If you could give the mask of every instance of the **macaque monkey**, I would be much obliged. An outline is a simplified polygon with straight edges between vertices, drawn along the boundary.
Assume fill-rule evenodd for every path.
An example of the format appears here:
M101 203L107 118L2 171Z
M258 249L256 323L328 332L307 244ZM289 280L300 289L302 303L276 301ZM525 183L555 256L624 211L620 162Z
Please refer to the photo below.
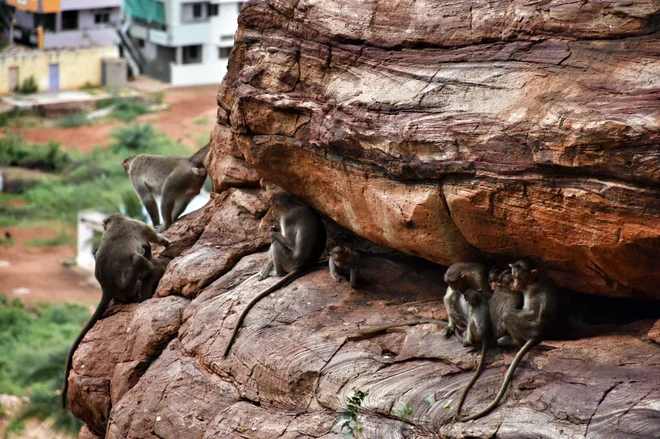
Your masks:
M103 315L113 299L120 302L142 301L152 297L156 286L165 269L161 263L154 264L151 260L151 252L149 242L155 243L165 246L169 245L169 241L163 236L158 234L148 225L120 214L114 214L103 220L104 232L101 243L96 253L95 276L102 288L102 296L97 308L89 320L71 346L66 362L63 390L61 394L61 400L62 408L66 408L67 403L68 379L74 353L86 334ZM142 255L141 251L145 253L146 257Z
M490 285L494 285L494 292L490 300L490 317L492 325L493 338L499 346L509 346L513 344L513 340L506 330L503 318L504 314L508 312L521 309L523 305L523 299L521 293L513 290L513 279L510 270L504 270L499 275L497 281Z
M465 388L459 400L456 411L456 415L459 415L465 399L469 391L480 375L482 371L486 353L489 343L492 338L492 330L490 318L489 305L488 297L473 289L468 289L463 294L468 305L469 310L466 336L464 342L464 346L472 346L481 342L481 353L479 362L476 370L472 378Z
M140 154L126 158L122 163L131 181L132 186L144 205L156 229L160 232L166 231L184 211L192 199L199 194L208 173L203 163L211 145L208 144L189 157L167 156ZM161 196L161 210L163 223L161 227L158 206L153 196Z
M237 336L243 321L250 309L263 298L310 272L324 267L326 263L316 264L325 249L326 237L325 226L314 210L298 201L288 193L280 192L274 194L271 198L273 214L279 219L281 232L271 229L271 246L269 252L269 261L260 273L259 280L263 280L272 274L272 270L278 276L286 276L259 294L247 304L238 319L228 344L223 355L227 357Z
M360 255L358 252L343 246L337 246L332 249L330 258L329 259L329 270L331 275L337 282L341 281L343 275L348 274L350 283L353 288L355 288L357 284L359 269L361 264Z
M523 309L505 312L502 318L506 330L511 336L517 345L522 345L508 369L499 392L492 403L480 412L461 419L462 422L478 419L490 413L498 404L504 395L519 363L527 352L544 339L550 332L557 318L559 300L557 287L549 277L539 276L537 270L532 268L530 264L525 261L519 261L510 265L513 281L513 290L523 293Z
M468 306L462 294L470 288L482 293L486 297L490 294L491 290L488 281L488 274L484 265L477 263L472 263L458 262L449 267L444 275L444 279L448 286L444 299L443 298L448 315L449 324L445 327L441 333L444 337L449 337L454 333L457 326L463 327L467 326Z

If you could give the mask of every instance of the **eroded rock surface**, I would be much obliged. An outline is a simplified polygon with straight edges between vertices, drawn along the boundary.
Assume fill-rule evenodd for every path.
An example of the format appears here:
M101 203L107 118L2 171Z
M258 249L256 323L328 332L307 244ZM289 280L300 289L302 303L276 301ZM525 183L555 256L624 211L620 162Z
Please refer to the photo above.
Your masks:
M631 309L646 318L592 338L544 341L524 359L502 404L490 416L471 423L454 422L453 409L478 360L478 353L439 335L439 324L421 324L363 338L360 331L385 323L420 318L445 319L443 269L428 262L447 264L463 259L505 262L527 255L563 285L584 293L660 299L660 154L657 146L660 121L660 5L656 0L591 2L496 0L492 2L307 0L262 0L244 4L228 73L218 93L218 119L207 164L216 192L207 207L178 221L167 233L173 244L158 255L171 260L155 298L144 303L114 307L88 334L75 357L70 389L73 412L87 423L80 438L147 439L337 439L345 436L333 426L355 390L369 391L358 418L363 438L660 438L660 324L657 304L576 306L587 317L607 317ZM324 215L331 244L347 242L367 251L362 283L357 290L333 280L326 270L311 273L261 301L248 315L228 359L221 356L240 313L252 298L277 280L255 278L267 259L268 229L273 223L266 189L274 183L295 194ZM492 400L516 351L490 349L484 373L466 401L464 413L475 412Z
M528 257L542 264L562 286L589 293L660 298L660 147L660 4L656 0L587 2L500 0L490 2L307 0L265 0L244 6L228 73L220 89L217 137L224 139L222 151L239 152L266 179L299 196L343 226L368 239L446 265L457 260L475 259L478 253L497 259Z

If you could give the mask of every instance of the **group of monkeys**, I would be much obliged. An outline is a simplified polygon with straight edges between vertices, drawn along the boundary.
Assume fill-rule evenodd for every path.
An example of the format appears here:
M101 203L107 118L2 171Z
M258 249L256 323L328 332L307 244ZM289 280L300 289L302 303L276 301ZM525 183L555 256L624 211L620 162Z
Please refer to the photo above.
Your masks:
M504 271L492 270L488 273L486 267L478 263L455 263L446 271L444 279L448 286L444 299L449 318L441 334L446 337L455 334L461 339L456 328L465 328L464 345L482 345L482 354L476 372L461 396L457 409L458 415L468 392L480 374L488 344L522 346L509 368L499 393L491 404L479 413L459 419L465 421L480 418L493 410L502 398L520 360L531 348L545 338L557 315L557 288L549 278L542 276L525 261L518 261ZM284 276L249 302L239 316L224 353L228 355L246 315L255 304L268 295L310 272L327 266L333 279L340 281L345 275L353 287L357 284L361 253L343 246L333 248L328 260L319 261L326 247L326 228L316 212L287 193L278 192L271 195L271 211L280 223L270 231L271 242L268 261L259 274L259 281L272 275ZM170 241L143 222L115 213L103 220L104 234L96 255L95 275L102 288L102 298L96 310L72 345L67 359L61 405L66 408L69 371L73 355L84 336L102 316L112 300L123 302L142 301L152 297L166 267L166 263L152 257L150 243L168 246ZM192 198L199 193L207 174L204 164L209 144L190 157L170 157L142 154L128 158L122 162L136 191L146 208L158 232L164 231L181 215ZM161 211L164 223L160 226L158 207L153 196L161 196ZM420 320L386 326L390 327L426 322Z

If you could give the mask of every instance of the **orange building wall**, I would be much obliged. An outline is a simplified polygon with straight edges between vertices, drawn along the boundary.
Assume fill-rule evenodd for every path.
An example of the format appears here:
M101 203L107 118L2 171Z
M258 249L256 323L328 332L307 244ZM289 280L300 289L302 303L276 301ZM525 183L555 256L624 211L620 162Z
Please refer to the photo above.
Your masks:
M40 13L48 13L59 12L61 8L60 0L7 0L7 4L21 10ZM39 8L41 2L42 8Z

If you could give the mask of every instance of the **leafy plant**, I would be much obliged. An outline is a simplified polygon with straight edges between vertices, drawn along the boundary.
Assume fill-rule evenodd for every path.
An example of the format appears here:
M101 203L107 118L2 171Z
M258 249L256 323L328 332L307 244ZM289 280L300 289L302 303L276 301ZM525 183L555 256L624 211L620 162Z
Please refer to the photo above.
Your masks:
M363 428L360 426L358 416L363 401L369 393L368 391L364 392L357 389L353 394L353 395L347 398L345 407L342 412L337 413L341 420L334 426L339 428L342 433L345 429L346 431L345 435L348 437L359 438L359 434L363 432Z
M61 127L68 128L73 128L78 127L90 124L85 114L80 112L74 112L66 115L62 117L57 120L57 124Z
M115 138L118 142L112 146L115 151L119 149L127 149L135 153L144 152L150 145L156 135L155 131L152 125L148 123L143 124L134 124L129 126L116 128L111 131L111 136Z
M34 76L30 76L24 80L18 88L17 91L22 94L30 94L35 93L37 92L39 88Z
M45 145L33 144L35 145L26 145L21 137L11 132L8 136L0 138L0 165L9 166L17 166L45 171L60 171L70 164L70 158L66 152L62 151L60 144L52 141Z
M208 117L204 117L194 121L193 123L197 125L207 125L211 123L211 119Z
M398 406L392 408L392 413L396 415L401 421L407 421L412 414L413 414L413 410L411 406L406 403L399 401Z
M142 209L142 205L140 200L133 191L129 190L122 193L122 204L124 208L125 214L130 217L144 222L146 219Z
M115 107L110 114L110 116L121 121L126 123L131 122L139 116L150 112L148 105L141 101L128 98L117 98L114 103Z

